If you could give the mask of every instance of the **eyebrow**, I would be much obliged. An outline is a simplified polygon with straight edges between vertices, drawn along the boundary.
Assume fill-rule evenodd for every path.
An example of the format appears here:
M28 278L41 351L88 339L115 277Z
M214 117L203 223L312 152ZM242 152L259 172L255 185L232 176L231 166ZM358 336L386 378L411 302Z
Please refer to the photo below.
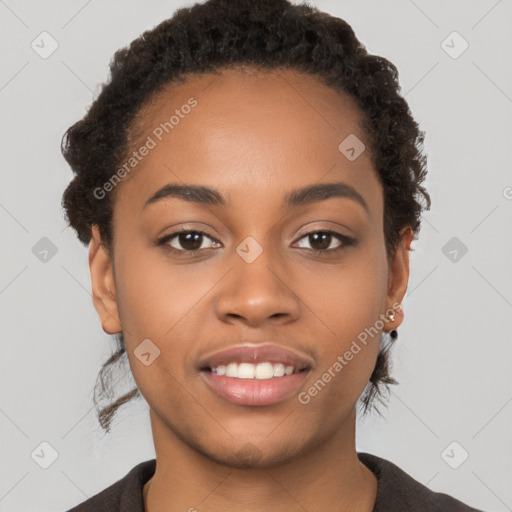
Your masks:
M337 197L351 199L358 203L369 213L369 209L368 205L362 196L352 187L346 183L336 182L331 183L324 183L308 186L290 192L284 197L283 206L286 208L292 208L298 206L303 206L331 198ZM218 191L207 186L170 183L161 188L152 195L145 203L143 208L160 200L173 197L190 202L214 206L228 207L228 202L224 196Z

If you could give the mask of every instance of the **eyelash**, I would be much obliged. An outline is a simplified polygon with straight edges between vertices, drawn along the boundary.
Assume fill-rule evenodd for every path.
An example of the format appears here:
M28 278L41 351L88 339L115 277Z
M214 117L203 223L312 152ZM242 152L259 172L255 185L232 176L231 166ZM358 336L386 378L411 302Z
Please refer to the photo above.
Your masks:
M315 249L306 249L318 255L335 254L347 247L355 244L355 240L352 238L334 231L326 229L311 231L304 234L298 239L301 240L309 235L322 233L331 235L343 243L338 248L332 249L319 250ZM194 233L209 237L212 241L219 242L205 232L200 230L182 228L180 230L158 239L155 245L160 246L166 245L170 241L177 236L181 234L189 234ZM165 249L173 253L181 255L192 256L205 249L185 250L180 250L168 245Z

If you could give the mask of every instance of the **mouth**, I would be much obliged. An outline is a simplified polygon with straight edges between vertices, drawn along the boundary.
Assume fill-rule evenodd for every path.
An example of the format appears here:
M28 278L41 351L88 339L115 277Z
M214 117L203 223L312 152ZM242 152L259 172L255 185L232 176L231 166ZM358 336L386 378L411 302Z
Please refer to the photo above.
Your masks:
M199 365L199 369L211 391L230 402L240 405L258 406L269 405L285 400L294 394L302 385L313 367L313 362L310 358L280 346L267 344L268 345L245 345L231 348L208 357L202 360Z

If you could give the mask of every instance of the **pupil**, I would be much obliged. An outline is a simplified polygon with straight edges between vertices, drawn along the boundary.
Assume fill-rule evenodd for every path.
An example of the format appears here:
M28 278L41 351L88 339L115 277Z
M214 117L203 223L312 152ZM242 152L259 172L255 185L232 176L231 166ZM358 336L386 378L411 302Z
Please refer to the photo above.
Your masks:
M188 250L192 251L200 248L202 240L201 241L202 235L199 233L193 232L195 233L179 234L179 240L182 247Z
M311 246L317 250L321 250L329 248L331 235L328 233L315 233L308 236L310 236L310 242ZM318 237L322 237L322 242L318 248ZM316 244L317 242L317 247L315 247L315 242ZM311 239L313 239L313 243L312 241Z

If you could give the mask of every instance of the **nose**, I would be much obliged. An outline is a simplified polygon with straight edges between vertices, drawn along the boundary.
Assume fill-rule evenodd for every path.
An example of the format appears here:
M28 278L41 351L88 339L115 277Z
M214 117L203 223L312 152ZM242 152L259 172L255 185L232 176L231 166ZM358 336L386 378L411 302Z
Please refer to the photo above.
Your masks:
M301 308L300 300L294 289L292 276L285 264L277 265L269 251L264 251L255 261L248 263L236 255L234 259L234 267L223 282L216 303L217 315L224 322L238 321L247 326L254 327L262 326L266 323L279 324L295 321L299 316Z

